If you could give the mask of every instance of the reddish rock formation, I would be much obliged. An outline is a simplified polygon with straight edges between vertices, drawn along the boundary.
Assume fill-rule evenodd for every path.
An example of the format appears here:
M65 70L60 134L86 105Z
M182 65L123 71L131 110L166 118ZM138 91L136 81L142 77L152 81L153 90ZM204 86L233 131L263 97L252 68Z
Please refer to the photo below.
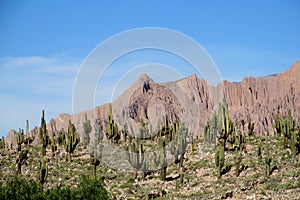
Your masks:
M177 81L165 83L156 83L149 77L143 73L134 84L120 95L112 104L114 121L121 127L125 124L129 127L129 132L135 132L139 131L140 121L148 122L153 131L159 122L162 122L165 116L170 124L178 119L184 123L194 135L202 135L204 125L208 119L217 108L219 102L225 98L229 105L230 117L254 122L256 134L262 135L268 132L272 134L274 130L273 126L277 112L285 114L290 110L295 118L300 118L300 61L297 61L290 69L277 75L257 78L251 77L245 78L239 83L232 83L225 80L216 87L208 85L205 80L199 79L195 74ZM64 128L66 131L69 119L75 124L79 136L81 137L83 132L83 125L85 112L91 121L93 129L92 134L94 131L94 124L96 119L100 119L105 130L106 129L109 110L109 104L105 104L88 111L73 115L65 114L61 114L55 119L51 119L51 123L47 125L48 131L51 132L55 124L55 132ZM15 133L12 129L8 134L6 140L8 143L15 142L14 137ZM37 137L38 129L31 130L31 134ZM33 143L38 144L38 138Z

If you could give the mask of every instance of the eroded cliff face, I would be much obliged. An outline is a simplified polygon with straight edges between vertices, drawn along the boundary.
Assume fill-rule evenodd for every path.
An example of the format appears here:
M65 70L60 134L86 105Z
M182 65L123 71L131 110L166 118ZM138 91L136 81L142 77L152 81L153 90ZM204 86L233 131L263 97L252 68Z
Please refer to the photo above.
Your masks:
M147 122L154 132L158 124L166 119L170 124L177 120L182 121L189 129L194 136L203 134L203 129L206 122L217 108L219 102L224 98L228 101L230 116L233 119L242 119L254 122L255 126L255 133L261 135L268 133L273 134L275 118L278 112L285 114L290 110L295 118L300 119L300 61L297 61L290 69L277 75L258 78L251 77L245 78L239 83L232 83L225 80L216 87L208 85L205 80L199 79L196 75L192 75L183 79L172 82L164 83L156 83L149 77L143 73L134 84L123 93L112 103L114 120L120 129L126 124L130 132L134 133L139 131L140 121ZM109 111L109 104L105 104L88 111L73 115L65 114L61 114L55 119L50 120L47 126L50 135L53 131L56 135L63 127L66 131L70 119L75 125L80 138L83 132L83 125L85 112L93 127L91 137L93 140L93 134L95 130L94 126L96 119L100 119L104 130L106 130ZM15 147L15 131L11 130L8 134L6 140L8 148L12 142ZM37 137L33 143L34 145L39 143L37 126L29 134Z

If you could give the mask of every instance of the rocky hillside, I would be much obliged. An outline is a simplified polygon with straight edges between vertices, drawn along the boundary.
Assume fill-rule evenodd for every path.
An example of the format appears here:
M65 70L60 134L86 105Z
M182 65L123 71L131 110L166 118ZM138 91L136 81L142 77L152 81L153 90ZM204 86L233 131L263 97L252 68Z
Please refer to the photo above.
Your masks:
M142 74L135 83L122 94L112 103L113 113L113 117L119 128L125 126L129 127L129 132L133 133L139 130L140 122L147 122L152 131L155 131L158 123L166 119L170 124L179 118L195 137L203 135L203 128L206 122L217 108L220 101L225 98L229 105L230 116L234 119L243 119L254 122L256 134L261 135L268 133L273 134L275 118L278 112L285 114L290 110L294 118L300 119L300 61L296 61L294 65L288 70L277 75L257 78L251 77L245 78L239 83L235 83L224 81L216 87L207 84L206 80L200 79L195 75L192 75L183 79L172 82L164 83L156 83L149 77L145 74ZM101 120L105 130L109 111L109 104L104 104L86 112L73 115L65 114L61 114L55 119L51 119L48 125L48 129L56 133L63 128L67 129L68 121L71 120L75 125L79 134L83 134L83 124L85 113L93 126L96 119ZM7 134L6 141L6 147L16 147L16 132L12 130ZM39 131L35 127L28 135L36 135ZM37 136L32 144L37 144L39 140ZM96 128L92 126L92 134Z

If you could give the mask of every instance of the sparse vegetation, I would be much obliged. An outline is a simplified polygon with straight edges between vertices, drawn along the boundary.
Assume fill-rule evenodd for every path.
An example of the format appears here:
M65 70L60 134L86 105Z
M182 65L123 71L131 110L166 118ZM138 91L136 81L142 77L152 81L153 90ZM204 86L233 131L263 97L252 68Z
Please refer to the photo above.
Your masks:
M231 198L242 199L246 196L254 195L258 198L281 196L297 199L300 195L299 144L299 126L290 114L286 117L276 117L275 130L274 136L257 136L254 131L254 125L251 121L239 120L231 121L226 102L222 102L219 110L206 125L204 131L204 138L190 142L188 129L178 121L169 126L167 120L160 124L156 136L146 137L149 132L147 123L141 122L140 135L130 136L126 130L125 124L119 132L113 120L112 111L109 115L107 125L111 129L105 132L102 126L103 122L96 120L94 124L95 133L85 145L80 145L76 129L73 123L69 120L68 131L58 130L56 137L52 127L51 139L48 135L43 110L39 132L40 146L31 146L24 142L24 135L22 130L18 131L17 151L1 148L0 171L1 180L0 193L0 199L11 199L12 197L20 199L78 199L167 199L173 198L182 199L203 198L209 199L216 198ZM101 161L104 143L103 139L104 133L108 136L111 145L118 145L128 149L128 162L132 165L133 175L120 170L110 169ZM85 114L84 134L90 136L91 123ZM151 157L146 153L151 149L159 146L160 150ZM168 156L172 162L167 164ZM152 166L156 166L157 170L152 170ZM0 142L2 148L4 137ZM193 147L187 148L188 143ZM141 171L143 176L138 176Z

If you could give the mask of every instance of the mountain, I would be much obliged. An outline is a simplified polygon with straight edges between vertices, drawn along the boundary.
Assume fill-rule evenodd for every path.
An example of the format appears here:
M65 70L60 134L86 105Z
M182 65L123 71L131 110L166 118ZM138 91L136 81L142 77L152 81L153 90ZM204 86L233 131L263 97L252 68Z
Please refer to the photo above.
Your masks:
M219 103L225 98L229 106L229 114L232 119L244 119L248 122L251 120L255 125L255 133L261 135L268 133L273 134L274 130L273 126L277 113L287 114L289 109L295 118L300 119L300 61L296 61L289 70L276 75L257 78L252 77L244 78L239 83L224 81L215 87L207 84L205 80L199 78L195 75L191 75L183 79L172 82L162 83L156 83L147 74L142 74L132 86L126 90L112 103L113 119L120 129L126 125L131 133L138 133L141 121L148 123L151 130L155 131L159 123L166 121L170 124L176 120L180 120L187 126L194 137L203 135L203 129L206 122L217 109ZM61 114L55 119L51 119L47 126L50 133L52 130L56 133L63 128L67 129L69 119L75 124L78 133L81 138L83 131L83 124L86 114L92 125L92 134L95 130L94 124L96 119L101 119L104 130L106 129L110 104L104 104L91 110L73 115L65 114ZM6 143L6 147L16 146L16 134L13 129L7 134ZM30 132L30 135L37 135L38 131L37 127ZM38 144L39 140L37 136L33 144Z

